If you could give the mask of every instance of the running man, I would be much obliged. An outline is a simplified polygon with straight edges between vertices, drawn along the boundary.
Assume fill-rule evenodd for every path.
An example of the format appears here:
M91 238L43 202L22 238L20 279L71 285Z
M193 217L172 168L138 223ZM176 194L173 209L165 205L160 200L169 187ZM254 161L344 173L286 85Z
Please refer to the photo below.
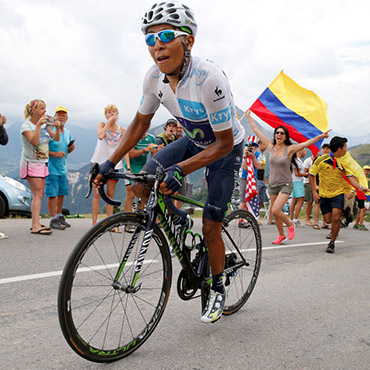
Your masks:
M208 248L213 280L210 295L205 309L200 320L207 323L214 322L221 317L226 298L226 291L223 284L223 273L225 262L225 248L221 234L222 222L230 201L243 154L244 130L236 118L235 107L228 80L222 70L210 61L191 56L191 51L195 41L197 26L192 10L176 1L154 4L143 17L141 27L149 52L155 63L149 70L144 78L143 95L137 113L122 139L119 146L107 161L101 165L99 171L102 176L112 168L135 146L145 131L149 129L153 116L161 104L180 122L186 135L162 149L147 163L143 170L154 174L158 165L166 170L166 179L161 185L161 189L164 194L176 194L181 188L181 178L201 168L206 167L206 177L208 185L208 195L203 214L203 232ZM101 176L97 176L96 183L100 184Z

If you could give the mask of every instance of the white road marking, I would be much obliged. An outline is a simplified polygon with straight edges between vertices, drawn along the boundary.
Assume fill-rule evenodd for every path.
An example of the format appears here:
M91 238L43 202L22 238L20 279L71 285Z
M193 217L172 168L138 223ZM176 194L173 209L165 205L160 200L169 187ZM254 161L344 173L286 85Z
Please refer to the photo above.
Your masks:
M330 242L328 241L324 242L306 243L297 244L285 245L281 245L269 247L264 247L261 249L266 250L283 249L288 248L306 246L322 245L326 245ZM338 241L338 239L335 243L337 244L344 243L343 241Z
M9 283L39 279L52 277L57 276L61 276L63 271L53 271L51 272L41 273L28 275L18 276L7 278L0 279L0 285ZM305 243L285 245L281 245L269 247L262 247L263 251L270 250L291 248L296 247L309 246L320 245L324 245L328 244L328 241L324 242ZM77 271L84 272L94 270L102 270L107 268L111 268L118 267L118 264L112 264L105 266L107 265L96 266L84 268L81 268ZM157 262L154 260L151 260L143 262L146 263ZM342 241L338 241L337 239L336 244L345 243Z
M18 276L7 278L0 279L0 285L9 283L39 279L52 277L57 276L61 276L63 272L64 271L54 271L50 272L42 273L28 275ZM95 266L79 268L78 272L96 271L103 270L109 268L115 268L119 266L117 262L116 264L104 265ZM154 262L159 262L155 260L148 260L143 262L146 264ZM128 266L132 264L132 262L130 262L125 265Z

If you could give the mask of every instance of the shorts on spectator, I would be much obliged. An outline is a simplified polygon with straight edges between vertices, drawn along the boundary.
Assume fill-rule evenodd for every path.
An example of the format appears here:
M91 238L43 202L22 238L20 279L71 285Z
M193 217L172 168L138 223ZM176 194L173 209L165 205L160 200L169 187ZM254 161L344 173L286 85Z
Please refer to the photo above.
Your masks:
M38 178L45 178L49 173L47 163L41 162L26 162L22 157L20 164L20 176L22 179L26 179L27 177Z
M242 177L241 176L239 183L239 202L243 204L245 203L245 199L246 185L247 179Z
M284 194L291 194L293 190L293 181L291 181L286 183L280 184L269 184L268 189L270 196L273 195L278 195L280 192Z
M266 182L265 184L264 180L256 180L257 182L257 188L258 192L259 202L264 202L262 203L268 202L268 199L266 191L267 189Z
M293 187L292 198L302 198L305 196L305 192L304 185L303 181L294 181L293 183Z
M305 183L304 186L304 197L306 202L313 202L313 195L311 187L309 183Z
M66 175L50 175L46 177L45 184L45 196L50 197L65 196L69 194L69 188L68 184L67 177Z
M344 209L344 194L339 194L339 195L332 198L324 198L320 197L320 208L323 216L324 215L330 213L335 208L340 209Z
M361 209L365 208L365 201L364 199L360 199L356 196L357 205L359 209Z

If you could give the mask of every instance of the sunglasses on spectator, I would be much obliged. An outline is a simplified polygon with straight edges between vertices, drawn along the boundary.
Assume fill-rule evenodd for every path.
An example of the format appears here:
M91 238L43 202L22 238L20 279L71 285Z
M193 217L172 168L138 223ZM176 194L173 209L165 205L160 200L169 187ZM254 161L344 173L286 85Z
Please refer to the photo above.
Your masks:
M188 33L180 31L170 30L164 30L157 33L151 33L146 35L145 37L145 41L148 46L154 46L157 38L162 42L164 43L168 43L174 40L176 37L181 36L185 36L189 35Z
M276 130L275 135L285 135L285 132L283 131L277 131Z

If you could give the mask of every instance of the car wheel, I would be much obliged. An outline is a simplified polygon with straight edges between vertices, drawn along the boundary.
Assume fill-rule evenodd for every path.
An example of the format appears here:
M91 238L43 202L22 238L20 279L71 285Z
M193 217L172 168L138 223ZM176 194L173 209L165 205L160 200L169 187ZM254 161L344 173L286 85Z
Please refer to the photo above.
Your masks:
M6 212L6 203L2 196L0 196L0 218L3 218L5 216Z

